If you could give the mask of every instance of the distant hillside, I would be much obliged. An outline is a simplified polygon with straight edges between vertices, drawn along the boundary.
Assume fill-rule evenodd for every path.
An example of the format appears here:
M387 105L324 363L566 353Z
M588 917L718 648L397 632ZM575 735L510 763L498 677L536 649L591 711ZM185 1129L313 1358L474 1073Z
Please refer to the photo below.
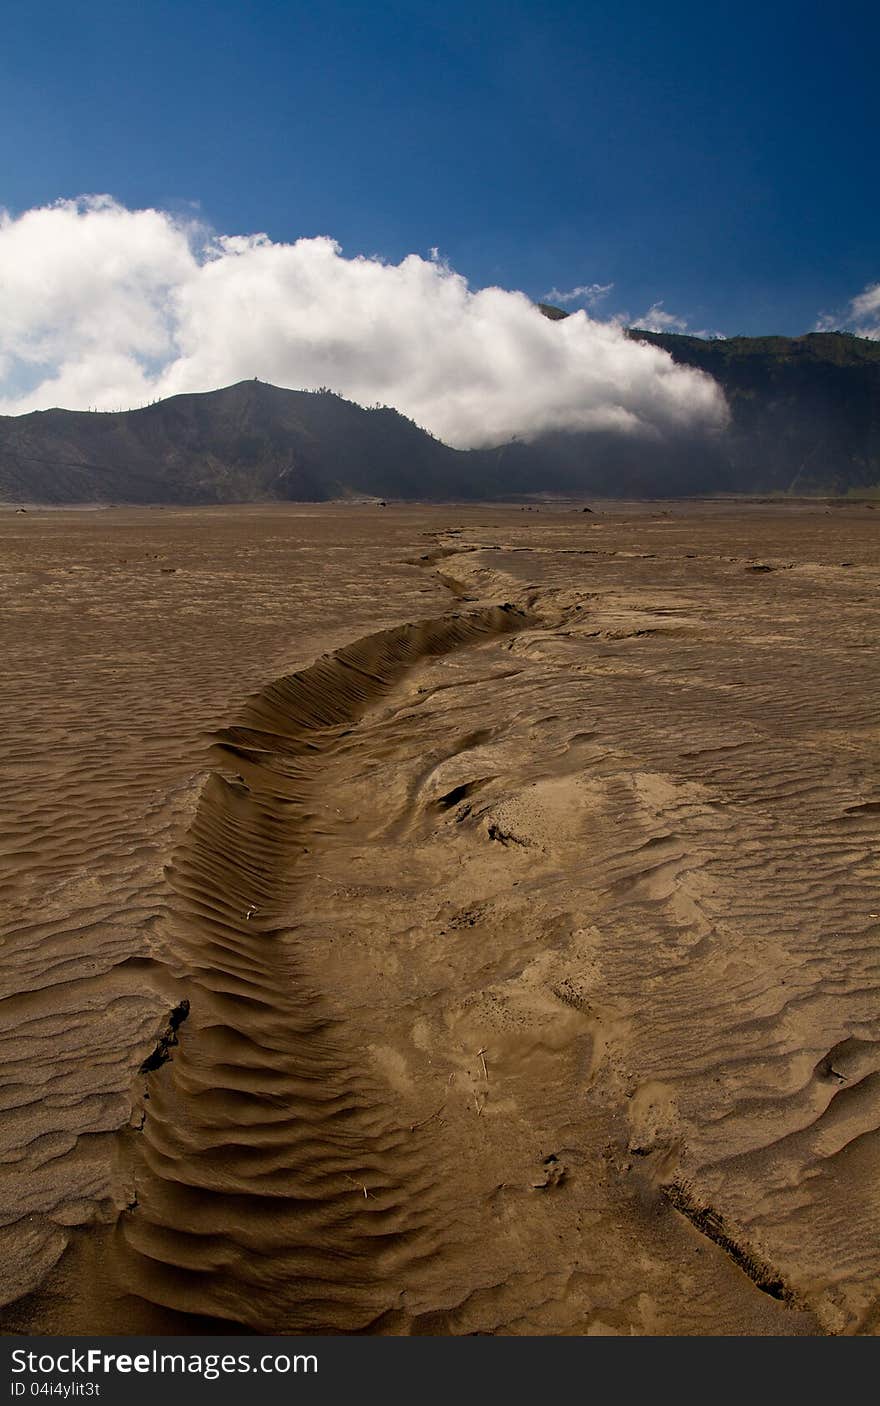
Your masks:
M177 396L142 409L112 414L53 410L0 419L0 497L31 501L224 502L271 499L318 500L358 493L396 497L459 496L470 491L473 468L468 455L444 446L392 409L366 410L329 392L312 393L282 389L251 380L214 392Z
M142 409L113 414L53 410L0 419L0 499L11 502L241 502L277 499L315 501L357 495L427 500L498 498L543 493L673 494L716 482L717 473L707 445L675 440L660 443L612 434L546 435L532 444L517 442L497 449L462 451L448 447L391 408L365 409L328 391L308 392L281 389L255 380L216 391L174 397Z
M723 443L730 479L741 490L760 491L787 490L835 492L880 485L880 343L843 333L812 333L799 338L771 337L706 340L695 337L631 329L628 336L666 349L677 362L709 372L723 388L732 412L732 423Z
M880 344L843 334L712 340L632 329L627 335L665 348L676 361L708 371L723 387L733 415L726 433L653 439L605 433L554 433L484 451L458 451L443 444L391 408L364 409L332 393L285 390L254 380L209 393L178 396L137 411L100 413L53 410L0 419L0 500L48 502L229 502L273 499L314 500L360 495L407 499L496 498L539 493L598 494L626 497L721 492L846 492L880 485ZM564 319L562 310L541 306L548 318Z
M726 491L828 493L880 487L880 342L840 332L814 333L795 338L777 336L710 339L631 328L626 335L667 350L676 362L708 372L722 387L733 415L729 429L717 444L714 462L706 444L695 446L691 462L693 485L705 488L706 473L715 487ZM570 315L556 306L539 304L542 313L555 322Z

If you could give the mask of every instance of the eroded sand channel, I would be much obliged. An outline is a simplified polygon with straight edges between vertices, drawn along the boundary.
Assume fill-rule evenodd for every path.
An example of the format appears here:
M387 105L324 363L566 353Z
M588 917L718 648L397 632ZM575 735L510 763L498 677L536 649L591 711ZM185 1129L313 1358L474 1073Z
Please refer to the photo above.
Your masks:
M870 511L643 505L591 515L514 509L269 509L3 516L9 661L4 692L3 1209L8 1330L186 1330L195 1322L265 1331L664 1333L876 1331L878 1103L876 514Z

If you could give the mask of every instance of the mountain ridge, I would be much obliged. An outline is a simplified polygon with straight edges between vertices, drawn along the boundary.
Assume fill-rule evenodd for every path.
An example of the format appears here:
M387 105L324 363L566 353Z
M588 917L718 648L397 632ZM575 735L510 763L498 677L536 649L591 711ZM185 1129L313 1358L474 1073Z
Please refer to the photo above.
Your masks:
M289 390L254 379L206 392L184 393L135 410L104 412L52 409L0 417L0 499L10 502L224 503L281 500L317 501L354 496L431 500L515 497L540 493L670 496L696 492L774 492L841 493L880 485L880 344L843 333L811 333L801 337L706 339L634 328L626 335L665 349L676 362L706 371L721 386L732 412L729 428L721 434L684 434L657 440L605 433L553 432L485 451L450 448L389 406L363 407L329 390ZM542 304L544 314L558 321L569 314Z
M732 478L757 489L843 492L880 485L880 342L841 332L811 332L795 339L777 336L700 339L692 336L630 329L626 335L668 351L676 362L708 372L723 389L732 417L724 441Z
M313 501L355 492L413 497L427 474L453 489L456 484L455 466L462 453L440 443L396 411L386 407L366 409L329 391L294 391L257 381L245 381L211 391L184 393L134 410L109 412L46 410L15 417L0 417L0 494L57 502L111 499L120 501L231 502L299 498Z

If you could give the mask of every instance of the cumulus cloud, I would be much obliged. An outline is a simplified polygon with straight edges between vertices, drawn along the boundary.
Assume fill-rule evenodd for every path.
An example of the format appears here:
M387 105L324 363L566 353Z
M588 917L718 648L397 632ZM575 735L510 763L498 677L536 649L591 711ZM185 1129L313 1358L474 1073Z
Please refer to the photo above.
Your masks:
M716 330L690 328L687 318L667 311L662 300L658 300L643 314L634 321L630 320L628 314L615 314L615 320L622 324L657 333L671 333L684 334L706 340L723 339L725 334Z
M657 333L664 332L671 332L682 333L686 332L688 324L686 318L671 313L665 310L662 300L654 303L636 324L640 328Z
M554 286L544 296L543 301L550 304L564 304L579 302L588 307L593 307L607 296L613 290L614 284L610 283L604 285L597 283L579 285L567 291L562 291Z
M880 340L880 282L867 286L861 293L852 298L843 313L821 315L816 324L815 331L830 331L835 330L848 331L869 339Z
M552 429L589 429L652 433L719 426L727 416L723 396L711 378L677 365L661 350L627 340L618 324L592 320L584 310L551 324L522 293L492 288L474 290L442 260L409 255L396 265L367 257L346 257L333 239L322 237L277 244L263 234L220 236L161 210L129 210L108 197L88 197L0 218L0 411L9 414L50 407L118 409L183 392L208 390L254 376L286 387L313 389L326 385L360 404L389 403L455 447L490 445Z

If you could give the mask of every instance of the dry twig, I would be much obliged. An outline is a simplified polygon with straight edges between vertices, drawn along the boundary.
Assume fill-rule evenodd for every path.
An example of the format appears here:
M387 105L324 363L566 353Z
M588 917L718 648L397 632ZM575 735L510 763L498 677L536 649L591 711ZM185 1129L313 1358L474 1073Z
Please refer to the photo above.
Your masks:
M425 1118L410 1125L410 1133L419 1128L424 1126L436 1119L446 1105L444 1101L435 1112Z
M354 1186L362 1190L365 1199L373 1197L373 1193L368 1192L368 1190L365 1184L357 1181L347 1174L344 1174L346 1179Z

